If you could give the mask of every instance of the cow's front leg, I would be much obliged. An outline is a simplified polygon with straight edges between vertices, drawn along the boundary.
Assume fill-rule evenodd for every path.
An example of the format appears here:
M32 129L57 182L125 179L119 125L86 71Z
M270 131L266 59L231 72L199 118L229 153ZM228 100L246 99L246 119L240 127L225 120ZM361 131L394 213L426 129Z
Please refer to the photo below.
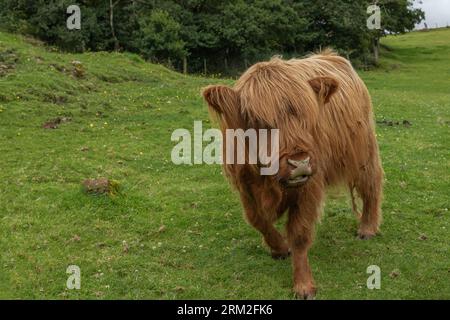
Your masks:
M240 194L241 200L245 213L246 220L250 224L262 234L264 241L271 250L271 254L274 259L283 259L288 257L290 253L289 248L285 239L275 227L274 224L278 216L277 210L282 200L282 194L281 189L272 188L270 181L262 179L257 183L249 184L241 184L242 188Z
M322 198L322 190L317 184L313 185L314 181L309 181L308 185L301 188L298 200L296 204L290 207L289 212L289 216L287 226L288 239L292 254L294 292L299 299L313 299L316 293L316 289L310 266L308 260L308 251L312 244L314 233L314 227L319 215Z
M284 259L288 257L290 253L289 248L286 242L281 234L276 229L273 224L260 214L261 213L253 208L244 206L247 220L252 226L260 232L263 236L264 241L270 249L271 251L272 258L277 259Z

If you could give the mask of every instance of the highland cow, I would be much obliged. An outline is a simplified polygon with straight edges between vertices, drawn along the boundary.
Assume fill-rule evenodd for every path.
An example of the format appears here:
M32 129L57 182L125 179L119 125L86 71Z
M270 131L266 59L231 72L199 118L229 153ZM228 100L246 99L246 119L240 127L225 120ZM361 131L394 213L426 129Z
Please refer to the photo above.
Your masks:
M376 235L380 226L383 172L374 127L371 98L365 85L348 61L329 50L302 59L283 60L276 57L267 62L258 63L249 68L232 87L217 85L204 88L203 95L213 113L217 116L222 132L228 129L279 128L279 173L272 176L260 176L258 165L244 164L224 164L224 170L228 178L239 192L247 221L261 233L274 258L285 258L292 253L294 291L298 298L309 299L315 297L316 289L308 260L308 251L312 244L315 222L319 219L326 186L343 185L349 188L354 210L360 220L358 234L360 239L368 239ZM288 215L286 227L287 239L282 236L273 225L286 211ZM357 213L355 201L355 190L362 200L363 207L362 214Z

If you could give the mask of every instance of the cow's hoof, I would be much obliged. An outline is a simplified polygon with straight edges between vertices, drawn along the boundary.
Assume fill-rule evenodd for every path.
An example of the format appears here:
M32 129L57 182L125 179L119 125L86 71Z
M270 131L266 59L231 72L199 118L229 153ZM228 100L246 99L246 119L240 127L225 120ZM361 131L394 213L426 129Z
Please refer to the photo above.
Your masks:
M277 252L273 251L272 250L271 255L274 260L283 260L287 259L290 255L290 250L282 252Z
M296 299L301 300L314 300L317 292L316 288L312 285L308 285L310 286L298 286L295 288L294 289Z
M358 231L358 238L361 240L368 240L376 236L376 233L372 232L360 231Z

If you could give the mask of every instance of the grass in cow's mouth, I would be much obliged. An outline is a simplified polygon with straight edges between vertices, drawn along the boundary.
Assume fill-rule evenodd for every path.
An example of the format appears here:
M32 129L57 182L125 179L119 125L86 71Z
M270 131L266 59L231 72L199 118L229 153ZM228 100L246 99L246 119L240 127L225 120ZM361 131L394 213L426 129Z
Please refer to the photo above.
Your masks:
M230 190L218 165L175 166L171 162L171 133L178 128L192 128L194 120L202 120L206 128L208 113L199 94L200 88L214 82L231 84L232 80L216 80L177 74L157 65L148 64L135 55L112 53L62 54L29 44L18 36L0 33L0 51L12 58L0 79L0 298L87 298L204 299L209 298L292 299L290 259L275 262L262 244L259 234L245 223L237 194ZM368 241L356 241L357 226L348 197L330 193L309 259L319 288L317 299L449 299L450 189L449 161L450 121L450 29L388 37L382 41L392 50L384 52L381 69L360 73L373 97L379 143L386 176L382 234ZM115 196L86 194L81 187L83 180L103 178L120 183L120 191ZM66 267L73 263L81 268L81 290L66 290ZM381 290L368 290L366 270L371 264L381 267ZM41 125L52 119L72 119L46 131ZM83 77L75 76L73 61L81 61L84 72Z

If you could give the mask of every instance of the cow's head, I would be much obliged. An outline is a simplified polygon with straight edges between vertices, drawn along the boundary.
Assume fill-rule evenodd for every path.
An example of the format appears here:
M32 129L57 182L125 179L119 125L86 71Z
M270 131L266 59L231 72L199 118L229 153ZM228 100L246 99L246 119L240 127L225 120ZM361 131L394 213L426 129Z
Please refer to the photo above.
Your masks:
M318 169L320 155L315 153L316 146L314 136L318 134L316 125L321 115L321 108L325 108L338 88L338 81L331 77L316 77L306 81L299 81L293 78L291 71L281 72L267 68L260 68L252 71L253 66L237 83L233 88L221 85L207 87L203 90L203 95L208 104L210 110L217 115L222 129L234 129L241 128L245 130L250 128L259 129L280 129L279 172L272 177L278 180L284 187L296 187L305 184Z

